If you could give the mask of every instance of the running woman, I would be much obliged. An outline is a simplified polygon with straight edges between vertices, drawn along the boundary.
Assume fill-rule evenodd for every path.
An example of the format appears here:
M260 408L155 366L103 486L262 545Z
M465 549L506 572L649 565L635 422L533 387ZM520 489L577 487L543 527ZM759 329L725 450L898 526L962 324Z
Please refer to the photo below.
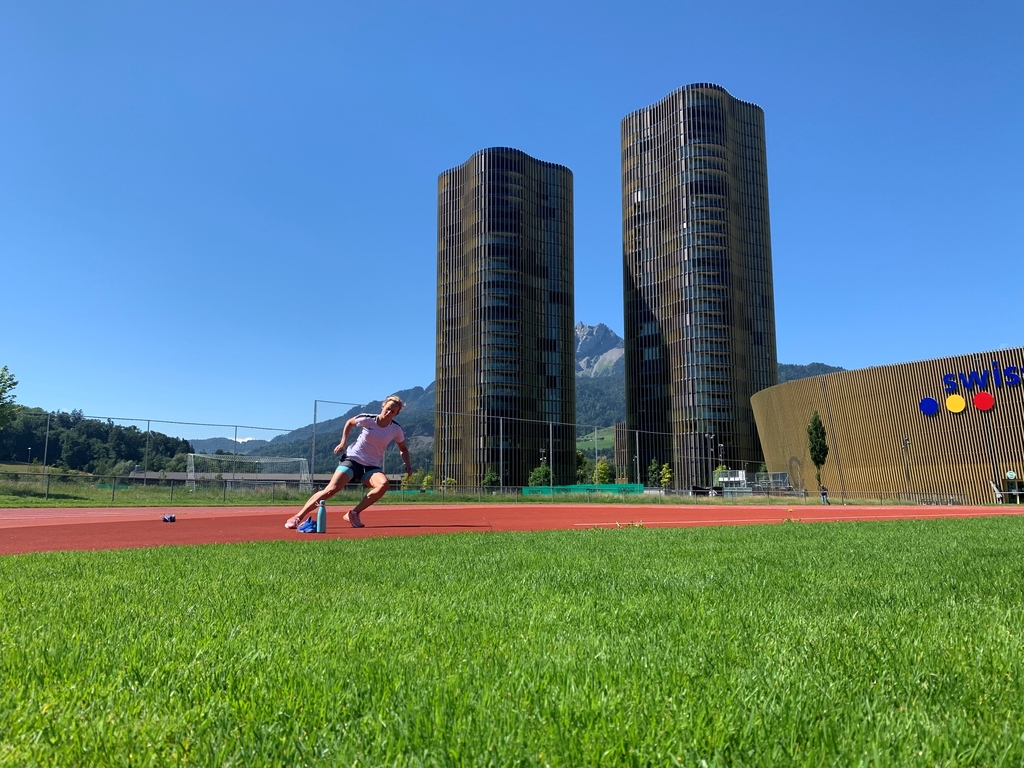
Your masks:
M384 495L389 488L389 483L381 467L385 450L392 441L396 443L406 467L407 474L413 474L410 457L401 426L394 420L403 406L402 400L396 396L390 396L383 401L380 415L361 414L349 419L345 424L340 442L334 449L334 453L340 456L340 463L327 487L310 497L299 513L285 523L285 528L296 529L321 501L330 498L351 482L361 482L370 489L361 501L342 518L354 528L365 527L359 515ZM355 426L362 429L353 446L345 450L349 435Z

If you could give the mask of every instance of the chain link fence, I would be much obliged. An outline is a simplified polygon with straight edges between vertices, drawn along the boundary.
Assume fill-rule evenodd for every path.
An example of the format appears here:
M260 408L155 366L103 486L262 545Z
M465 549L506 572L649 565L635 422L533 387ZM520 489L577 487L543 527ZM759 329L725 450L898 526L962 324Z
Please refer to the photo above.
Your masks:
M965 497L936 490L833 489L826 500L820 497L813 478L768 471L762 462L737 459L726 440L672 440L672 436L611 426L569 424L463 414L443 414L410 406L400 416L417 473L403 479L404 465L394 446L386 453L383 468L393 480L387 503L451 502L473 500L589 502L610 500L643 503L736 503L964 505ZM6 506L50 500L64 504L288 504L305 501L310 491L325 486L338 463L333 451L346 418L354 411L374 412L379 403L362 406L320 400L311 426L297 430L255 426L89 416L84 414L24 409L0 435L0 496L7 496ZM254 474L252 456L308 459L314 474L304 482L298 474ZM219 455L218 470L189 481L187 470L189 453ZM998 499L1006 504L1019 502L1020 494ZM686 444L700 446L697 452L680 450ZM357 500L361 490L345 491Z

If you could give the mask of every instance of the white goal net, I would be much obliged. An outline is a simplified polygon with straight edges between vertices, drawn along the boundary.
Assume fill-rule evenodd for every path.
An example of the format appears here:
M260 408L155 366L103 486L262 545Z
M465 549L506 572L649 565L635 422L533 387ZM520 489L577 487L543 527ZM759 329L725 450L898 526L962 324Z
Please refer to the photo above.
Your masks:
M271 483L297 483L300 491L311 492L312 482L307 459L240 455L200 454L189 453L187 464L187 488L194 490L197 481L213 480L236 484L242 487L265 485Z

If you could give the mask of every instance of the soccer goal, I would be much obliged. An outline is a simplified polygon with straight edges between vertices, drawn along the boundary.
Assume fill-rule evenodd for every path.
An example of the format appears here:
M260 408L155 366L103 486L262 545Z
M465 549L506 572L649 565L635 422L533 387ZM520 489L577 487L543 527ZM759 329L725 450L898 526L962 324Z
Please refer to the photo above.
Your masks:
M187 487L194 491L197 480L218 480L238 485L242 487L268 484L272 482L298 482L300 491L311 492L312 482L307 459L258 456L207 454L197 454L189 453L187 464Z

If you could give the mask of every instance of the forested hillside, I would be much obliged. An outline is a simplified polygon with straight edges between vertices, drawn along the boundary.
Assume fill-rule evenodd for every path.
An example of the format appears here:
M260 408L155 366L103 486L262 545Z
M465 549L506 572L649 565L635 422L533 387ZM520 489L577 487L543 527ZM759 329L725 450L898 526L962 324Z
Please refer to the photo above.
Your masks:
M187 455L193 449L187 441L151 431L148 436L148 463L147 458L147 433L135 426L123 427L112 422L84 418L81 411L51 413L48 445L46 440L47 412L37 408L22 408L10 425L0 431L0 459L23 463L28 459L30 447L33 461L41 463L45 453L48 466L95 473L125 475L146 463L151 471L186 471Z
M803 378L835 372L840 372L846 370L845 368L827 365L828 364L812 362L806 365L785 364L779 363L778 367L779 371L779 384Z
M625 384L624 375L588 378L580 377L576 378L576 405L577 423L601 427L606 427L625 420Z

